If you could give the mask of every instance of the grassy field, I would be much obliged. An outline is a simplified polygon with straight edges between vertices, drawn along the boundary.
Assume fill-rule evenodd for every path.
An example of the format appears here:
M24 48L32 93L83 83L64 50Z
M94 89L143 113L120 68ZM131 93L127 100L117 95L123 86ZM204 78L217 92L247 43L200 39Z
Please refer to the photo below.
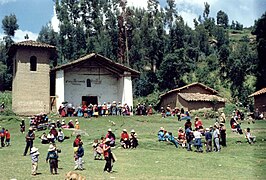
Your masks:
M179 122L174 118L170 118L162 119L158 114L150 117L139 117L135 116L129 117L103 117L91 120L79 118L81 129L87 133L82 134L82 139L84 143L85 153L85 170L78 172L88 178L86 179L215 179L266 179L266 141L264 141L266 133L266 121L258 121L254 124L242 123L242 129L250 127L254 135L257 135L257 142L253 145L246 144L244 136L231 132L229 128L228 122L226 123L227 131L227 143L228 147L222 149L220 153L205 153L188 152L184 149L180 148L176 149L175 146L165 142L157 142L157 131L161 126L177 135L177 128L184 125L184 121ZM59 175L50 175L49 170L49 166L45 161L48 145L41 145L39 137L43 131L36 132L37 137L33 145L40 150L39 168L37 172L41 173L35 177L31 177L31 160L30 156L22 156L25 146L25 135L19 132L19 123L21 122L14 117L0 117L0 125L8 129L11 133L11 147L0 148L1 173L0 180L16 179L20 180L33 179L64 179L64 175L69 171L73 170L74 165L72 144L74 139L74 136L62 143L56 145L63 150L60 155L59 170ZM118 137L124 127L129 131L134 128L138 135L140 146L136 149L123 149L118 146L113 150L117 157L118 161L114 164L113 173L103 173L103 169L105 161L98 160L93 160L92 142L95 138L99 138L104 135L110 126ZM214 123L214 120L203 120L204 125L208 126ZM70 136L72 131L63 130L65 134ZM112 127L109 120L115 121L116 125ZM237 145L236 141L242 141L243 143ZM66 121L71 119L67 117ZM51 118L55 120L59 118Z

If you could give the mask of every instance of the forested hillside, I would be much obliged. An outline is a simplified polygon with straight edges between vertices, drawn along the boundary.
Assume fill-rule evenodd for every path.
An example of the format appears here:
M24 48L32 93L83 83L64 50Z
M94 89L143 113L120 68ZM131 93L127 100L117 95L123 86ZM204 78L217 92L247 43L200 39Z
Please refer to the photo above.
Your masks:
M50 24L44 25L37 40L57 46L58 54L57 64L62 64L76 59L86 54L93 52L99 53L113 60L129 66L141 72L140 78L134 80L134 94L137 98L151 94L159 94L168 90L196 81L201 82L217 90L232 102L240 101L248 104L247 96L259 88L266 86L265 59L266 40L265 35L266 13L254 24L254 27L244 28L240 22L234 21L230 22L227 13L219 10L216 17L209 17L211 9L209 3L204 4L205 10L194 22L194 28L187 26L183 19L176 10L175 0L167 0L167 7L160 7L158 0L149 0L146 9L127 7L123 0L56 0L56 10L60 23L59 32L55 32ZM12 40L12 31L5 30L6 37L0 46L3 50L0 56L0 83L5 84L5 89L10 88L10 68L12 64L8 60L5 53ZM6 16L3 23L3 28L7 27L4 23L11 16ZM12 29L17 30L18 26ZM17 26L16 22L12 24Z

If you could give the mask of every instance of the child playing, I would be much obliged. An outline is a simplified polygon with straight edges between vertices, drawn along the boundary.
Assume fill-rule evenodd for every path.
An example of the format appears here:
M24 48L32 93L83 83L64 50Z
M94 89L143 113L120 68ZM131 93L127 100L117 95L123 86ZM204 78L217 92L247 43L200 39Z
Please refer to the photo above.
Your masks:
M82 170L83 170L83 162L82 158L84 155L84 148L82 147L83 143L81 142L80 141L79 146L76 154L78 159L77 167L76 165L75 169Z
M40 153L38 152L38 148L34 147L32 147L31 149L30 156L31 154L32 164L32 174L34 177L37 173L38 165L38 161Z
M206 128L205 136L206 144L206 152L211 152L212 150L212 135L209 129L210 128Z
M99 144L98 139L95 139L93 145L92 143L94 154L94 160L96 160L101 159L101 155L103 152L102 148L100 146L100 142Z
M256 140L256 136L253 136L250 131L250 128L247 128L245 135L247 139L249 144L254 144L254 143Z
M201 133L197 127L194 132L193 133L193 134L195 138L194 144L196 148L196 152L203 152L202 147L201 137L202 137Z
M51 174L57 174L57 170L58 164L57 166L58 160L58 156L56 151L56 147L52 144L50 144L48 151L47 157L46 160L47 163L49 159L50 169Z
M6 129L6 134L5 132L6 141L5 139L6 146L10 146L10 131L9 133L8 129Z

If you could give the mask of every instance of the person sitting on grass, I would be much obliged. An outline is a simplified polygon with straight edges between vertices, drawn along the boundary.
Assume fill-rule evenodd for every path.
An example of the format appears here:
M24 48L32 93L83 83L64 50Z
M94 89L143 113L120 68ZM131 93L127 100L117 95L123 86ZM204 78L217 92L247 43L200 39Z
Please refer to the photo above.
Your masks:
M51 131L50 131L48 135L47 134L47 138L49 142L50 143L54 143L55 142L55 138Z
M44 144L48 144L49 142L49 141L45 132L44 131L41 137L41 143Z
M72 120L70 120L68 124L68 128L74 128L74 125Z
M250 128L247 128L245 134L247 140L249 144L254 144L256 140L256 136L253 136L250 131Z
M56 147L52 144L50 144L47 155L46 159L46 163L47 163L49 159L50 170L50 173L54 175L55 174L57 174L58 160L58 156L56 152Z
M125 149L129 148L130 146L129 136L126 129L123 129L123 133L122 131L121 136L120 142L122 147Z
M65 138L64 135L63 131L60 129L59 128L58 137L58 142L63 142Z
M203 152L202 148L202 144L201 139L202 135L200 131L199 132L199 128L196 128L194 132L193 133L194 139L195 137L194 145L196 148L196 150L194 151L199 152Z
M160 129L158 133L158 141L165 141L164 132L164 128L162 127L160 127Z
M136 134L134 129L131 130L130 139L130 144L131 148L135 148L139 145L138 144L137 134Z
M180 145L184 148L186 145L186 136L184 131L181 126L178 131L178 141Z
M176 146L174 147L178 148L178 143L175 138L172 134L172 132L168 132L168 136L167 141L171 142Z

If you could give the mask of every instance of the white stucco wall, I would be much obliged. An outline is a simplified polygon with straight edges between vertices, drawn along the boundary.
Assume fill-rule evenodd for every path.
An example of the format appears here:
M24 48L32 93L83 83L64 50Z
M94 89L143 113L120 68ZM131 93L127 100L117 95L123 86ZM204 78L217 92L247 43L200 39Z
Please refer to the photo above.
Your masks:
M103 68L99 67L93 67L89 68L82 67L78 68L74 68L65 70L65 80L64 78L65 91L64 95L65 101L72 103L76 107L82 104L82 96L98 96L98 103L117 101L117 102L122 100L122 96L118 92L120 91L119 80L110 72ZM91 87L87 87L87 79L91 79Z
M56 101L57 110L59 107L62 103L62 102L66 101L64 99L64 78L65 80L64 75L64 70L60 70L56 71L56 83L55 94L57 98Z
M122 77L120 83L120 88L122 96L122 104L128 103L129 107L133 107L133 94L132 85L131 74L127 72L126 73L125 71L123 79Z

